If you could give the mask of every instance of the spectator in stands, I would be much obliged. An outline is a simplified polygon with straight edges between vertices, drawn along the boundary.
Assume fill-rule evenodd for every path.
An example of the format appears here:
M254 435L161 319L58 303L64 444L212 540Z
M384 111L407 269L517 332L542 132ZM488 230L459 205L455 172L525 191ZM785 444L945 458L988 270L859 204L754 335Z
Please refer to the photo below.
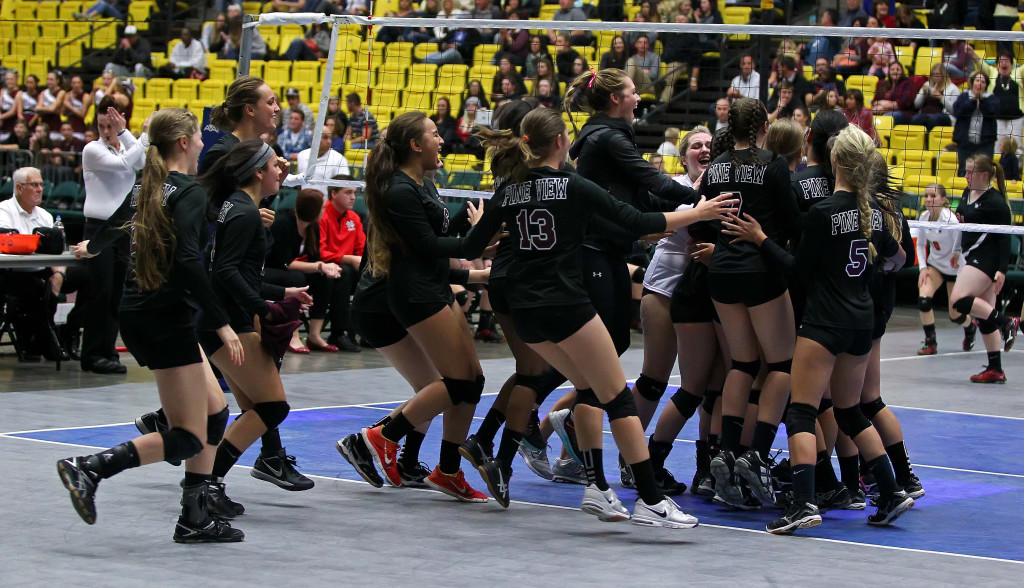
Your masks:
M894 124L909 124L913 114L913 104L917 93L913 80L906 76L902 65L897 60L889 65L887 78L879 80L872 106L872 113L877 116L892 116Z
M703 53L717 51L721 40L721 34L698 33L696 46L692 49L690 63L691 69L689 83L691 92L696 91L698 87L700 67ZM700 0L699 5L694 12L694 21L703 24L722 24L723 20L718 8L717 1L707 0Z
M559 81L569 83L574 79L572 74L573 68L573 63L579 54L576 50L571 47L570 40L567 35L562 34L557 36L556 41L556 53L555 60Z
M694 58L699 59L699 54L695 56L692 50L696 39L694 35L682 33L668 33L662 33L662 41L664 48L660 58L667 64L664 80L664 87L661 94L661 101L666 102L671 100L674 93L676 81L687 71L687 67ZM689 22L684 14L678 13L674 16L676 24Z
M979 71L972 76L968 88L962 92L955 102L953 110L956 120L954 127L953 139L957 146L958 158L958 174L963 175L967 158L976 153L983 153L992 159L997 135L997 117L999 110L999 99L987 90L990 80L984 72Z
M623 33L623 38L632 56L636 51L635 46L637 39L642 36L647 38L652 48L658 37L658 33L653 31L628 31ZM634 15L633 22L645 23L650 21L641 13L639 12Z
M825 104L820 109L820 111L833 110L838 110L842 108L844 97L837 90L833 89L827 92Z
M238 60L242 41L243 30L242 21L242 12L239 5L232 4L227 9L227 32L218 47L212 52L217 52L221 59ZM252 29L252 46L251 59L264 59L267 52L267 46L257 27Z
M82 152L86 143L83 139L75 136L73 124L69 121L62 123L60 129L61 139L55 143L55 147L61 155L62 164L71 168L76 176L81 173L81 160L80 155L74 155Z
M843 112L849 124L856 125L866 132L873 139L878 140L874 125L872 112L865 105L863 93L858 89L849 89L845 97Z
M559 10L554 13L552 20L557 21L574 22L587 21L587 17L583 10L574 6L574 0L558 0ZM576 46L580 46L589 45L593 40L593 36L587 31L578 30L570 31L560 31L550 30L548 33L550 39L555 39L558 35L565 34L569 35L571 45Z
M810 82L802 75L802 66L799 66L797 60L790 56L786 55L779 59L779 81L783 80L788 81L792 84L794 95L801 103L806 95L813 92ZM778 84L775 89L772 95L773 99L778 95Z
M561 99L557 90L553 89L551 80L547 79L539 79L534 86L533 95L541 106L549 108L558 108Z
M842 50L833 57L832 64L838 74L846 78L852 75L860 75L869 68L871 62L868 56L870 45L867 37L850 37L845 40ZM853 26L858 28L866 26L867 18L856 19Z
M18 118L16 106L18 93L21 91L18 84L18 73L13 70L7 70L4 74L3 83L3 87L0 91L0 141L6 140L10 136L14 129L15 122Z
M499 63L502 58L507 58L512 63L518 67L524 67L530 48L530 37L529 30L522 28L504 28L499 30L497 42L501 46L495 56L494 63ZM520 16L518 12L514 12L507 17L511 20L519 20Z
M333 126L335 138L331 148L343 154L345 150L345 137L347 133L348 123L348 118L344 111L340 108L340 97L333 95L329 98L327 114L325 121L326 126L329 120Z
M330 31L326 23L312 26L306 31L303 39L293 39L282 58L288 61L295 61L299 60L314 61L326 56L330 48Z
M650 51L650 42L647 37L641 36L636 41L636 52L627 63L625 73L633 80L638 94L652 94L654 90L653 81L660 76L660 58L657 54ZM570 81L574 77L570 75L570 80L565 81Z
M482 89L482 83L478 80L471 80L462 96L462 101L458 115L461 119L467 104L471 98L475 98L476 102L477 108L481 110L490 110L490 103L486 98Z
M974 68L974 64L971 56L973 53L973 47L964 40L945 40L942 46L942 60L951 78L964 78L969 77Z
M369 0L346 0L345 5L341 12L343 14L349 14L353 15L366 16L370 14Z
M317 190L322 194L327 194L328 188L326 181L338 174L350 174L349 167L346 157L331 148L334 137L334 131L325 126L322 131L315 166L311 175L306 176L302 183L286 180L283 185L290 186L298 185L302 189L310 189ZM296 166L298 174L303 175L307 173L311 148L307 148L296 155Z
M439 135L444 142L442 149L442 154L445 155L452 153L456 143L461 142L457 132L458 123L452 115L449 98L444 97L437 98L435 113L429 118L435 123Z
M383 43L389 43L405 39L408 34L417 32L416 28L404 27L385 26L379 29L376 40ZM415 18L420 16L414 9L411 0L399 0L397 10L393 11L386 11L384 16L403 18Z
M799 125L802 129L806 130L811 122L811 116L809 111L806 106L800 105L793 108L793 113L789 120ZM787 119L779 119L783 121Z
M793 71L802 71L803 64L800 57L799 48L796 42L789 38L784 38L780 43L776 56L772 63L772 68L769 80L769 87L774 88L780 78L782 60L787 57L793 58Z
M323 308L328 310L331 326L331 335L326 342L346 352L359 352L349 318L349 300L358 280L359 269L366 242L366 236L360 217L353 209L355 202L355 188L331 187L329 197L319 224L320 236L320 257L324 262L336 264L340 269L338 277L333 280L333 291L326 296L325 305L315 313L311 311L311 333L312 329L312 318ZM352 180L349 175L337 175L334 180ZM318 304L314 295L314 305ZM320 314L321 322L325 315Z
M288 106L280 112L282 124L287 123L290 119L291 112L297 110L302 112L304 121L305 128L312 131L315 125L315 116L311 108L307 105L301 102L299 91L295 88L288 88L286 91L286 99Z
M105 69L101 74L99 78L93 80L93 86L92 90L93 98L93 103L98 105L101 100L107 95L112 95L118 83L117 78L111 70Z
M786 80L781 80L777 85L774 93L767 106L769 113L769 123L779 119L787 119L792 117L794 109L800 106L804 106L802 101L795 92L793 84Z
M559 81L554 69L553 63L549 60L539 60L536 65L536 73L534 81L534 88L540 80L547 80L551 83L552 87L557 89Z
M140 36L137 29L134 25L127 25L124 30L124 35L105 69L110 70L116 75L126 77L131 76L148 78L153 76L150 46L148 41Z
M269 145L278 157L284 159L284 153L277 141L278 136L276 128L274 129L263 133L259 136L263 141Z
M469 14L469 18L474 19L496 20L505 18L504 14L499 6L494 5L490 0L474 0L474 7ZM487 28L480 30L480 35L489 41L494 37L496 30Z
M500 92L491 94L496 108L509 101L518 100L522 98L514 79L510 76L505 76L500 78Z
M73 12L72 17L77 20L86 20L98 18L111 18L123 21L130 5L130 0L113 0L109 2L103 0L99 0L84 12Z
M951 82L948 72L942 63L934 63L931 68L929 78L920 88L914 102L914 106L917 111L910 120L910 124L926 126L929 131L935 126L948 126L952 124L951 117L955 103L960 94L959 88Z
M481 43L481 31L476 29L449 29L440 44L440 51L428 54L423 60L424 63L441 65L446 64L462 64L467 62L472 63L475 47Z
M206 50L202 43L194 40L191 30L185 26L181 31L180 42L173 47L169 56L168 64L161 66L158 70L159 76L177 79L204 76L207 70L206 65Z
M574 78L586 72L590 69L589 65L586 60L586 59L581 56L574 59L573 64L573 74Z
M92 95L84 91L84 83L81 76L77 75L71 78L70 87L64 98L61 111L70 125L75 136L79 139L84 139L84 133L86 128L85 120L92 105Z
M867 17L868 15L863 9L861 5L861 0L846 0L845 3L846 8L840 13L837 25L840 27L850 27L855 19L859 17Z
M707 126L715 133L728 128L728 117L730 105L730 100L727 98L719 98L716 102L714 109L715 119L709 122Z
M459 139L458 142L464 144L469 142L474 128L476 124L476 117L478 109L480 106L479 100L475 97L470 97L465 99L463 105L464 111L458 120L456 132Z
M16 102L16 109L18 119L24 120L31 131L38 121L36 109L39 103L40 91L38 78L33 74L29 74L25 76L24 89L17 95Z
M379 137L379 129L375 116L362 106L360 96L356 93L351 93L346 96L346 101L349 112L349 144L351 149L372 149Z
M1021 181L1022 176L1020 162L1017 153L1020 147L1017 141L1011 136L1007 136L1000 141L1000 149L1001 157L999 162L1004 171L1005 179L1009 181Z
M740 69L740 74L734 77L727 92L727 97L731 100L743 97L754 99L760 99L760 75L755 69L754 59L753 55L748 53L741 56Z
M841 96L846 94L846 88L844 82L836 78L836 72L831 66L829 60L823 57L819 57L815 64L815 76L811 82L812 92L804 96L805 105L809 106L815 111L824 107L827 101L829 91L834 90Z
M0 144L0 150L26 150L30 149L31 133L25 120L18 119L14 124L13 131Z
M551 61L551 56L547 49L547 45L546 36L534 35L530 37L529 49L524 61L524 65L523 74L525 79L534 79L536 75L536 65L538 61L544 60Z
M45 181L55 185L65 181L69 181L74 178L71 169L63 164L62 159L56 155L57 150L50 136L50 129L47 123L40 122L36 126L30 139L29 147L33 156L33 164L40 168Z
M650 161L651 165L660 173L666 173L664 160L664 156L656 153L650 156Z
M62 109L66 93L63 87L63 81L59 71L54 70L47 73L46 78L46 86L39 94L36 110L39 123L45 123L50 131L50 140L61 140L59 130L61 122L60 114Z
M868 75L873 75L879 77L884 77L889 69L889 65L897 61L894 47L888 38L882 37L873 37L868 39L869 47L867 54L871 64L868 70ZM869 26L871 26L872 16L869 19Z
M14 295L18 301L18 312L12 312L16 336L27 361L38 361L41 355L52 357L56 356L49 330L52 326L53 314L56 308L56 298L60 293L66 277L66 268L62 266L28 268L6 271L4 280L8 293ZM53 217L41 207L44 184L39 170L31 167L22 167L13 172L14 196L0 203L0 227L15 229L19 234L31 234L34 228L53 227Z
M611 46L610 50L605 52L600 58L599 67L600 70L612 68L625 70L626 64L630 56L622 35L616 35L612 40Z
M492 98L495 102L499 102L513 95L520 96L526 93L526 88L523 81L508 58L503 58L499 60L499 69L495 74L492 83L492 90L491 94ZM507 93L503 87L503 82L507 79L512 82L512 91Z
M305 127L305 115L302 110L292 109L289 114L285 128L281 131L278 138L278 142L281 147L286 159L292 161L296 161L300 152L310 148L312 141L312 132Z
M890 6L888 0L874 0L872 4L872 15L877 19L881 26L888 28L896 28L897 25L895 17L889 13Z
M989 92L993 93L999 101L999 108L997 116L997 136L1000 141L1007 137L1021 137L1024 130L1024 84L1024 66L1016 66L1014 59L1014 54L1011 50L1001 49L997 53L996 68L991 67L974 52L970 54L976 66L990 78Z
M201 41L208 52L216 53L220 47L214 48L214 43L221 43L226 40L228 31L227 26L227 15L222 12L217 14L214 21L205 23L201 32Z
M801 55L807 63L817 63L817 60L823 58L830 62L833 58L841 49L840 44L842 38L834 36L819 35L814 37L811 42L801 49ZM836 10L831 8L827 8L822 13L819 26L826 28L834 27L838 18Z
M673 127L668 127L664 133L664 141L658 148L656 152L660 155L666 155L675 157L679 157L678 143L680 134L680 129Z

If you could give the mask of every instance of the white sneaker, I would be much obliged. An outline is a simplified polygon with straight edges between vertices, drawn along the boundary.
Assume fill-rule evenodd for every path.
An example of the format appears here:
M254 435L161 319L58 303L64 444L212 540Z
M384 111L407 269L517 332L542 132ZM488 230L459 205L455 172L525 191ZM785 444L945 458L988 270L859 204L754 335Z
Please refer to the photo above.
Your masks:
M597 516L601 520L607 522L615 522L629 520L630 516L628 512L623 506L614 491L610 489L602 491L592 484L586 487L581 507L584 512Z
M572 459L577 463L583 465L583 460L575 436L575 431L574 426L570 423L568 427L566 422L571 413L571 409L563 409L561 410L552 412L548 415L548 419L554 431L562 443L563 447Z
M699 522L696 517L685 514L672 499L666 497L663 501L654 505L647 505L642 499L638 498L635 505L632 522L641 525L679 529L688 529L698 526Z

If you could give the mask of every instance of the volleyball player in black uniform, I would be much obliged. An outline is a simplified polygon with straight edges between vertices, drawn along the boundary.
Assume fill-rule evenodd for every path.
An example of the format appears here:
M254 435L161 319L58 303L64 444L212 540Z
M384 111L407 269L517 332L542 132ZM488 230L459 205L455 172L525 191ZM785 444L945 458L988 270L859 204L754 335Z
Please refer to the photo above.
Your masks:
M1010 235L964 231L961 240L963 266L954 285L952 297L954 310L963 315L970 314L976 318L988 353L988 363L985 370L971 377L971 381L977 383L1005 383L1006 379L1001 364L1001 351L1010 351L1018 332L1020 319L1001 313L995 306L997 296L1005 282L1010 250ZM956 212L961 223L1010 225L1011 220L1002 168L985 155L974 155L967 160L965 170L968 186L962 196ZM998 189L991 186L992 178L997 180Z
M711 462L717 493L729 505L742 508L747 503L735 476L739 475L747 482L753 495L762 502L774 502L768 455L788 398L789 376L795 339L793 311L785 279L778 270L767 266L759 250L748 243L735 243L726 235L720 235L711 258L708 283L716 311L722 323L732 360L723 391L722 426L722 449ZM732 191L740 201L740 210L757 219L771 240L784 243L795 237L799 212L790 187L790 173L786 160L757 148L767 131L767 114L763 105L756 100L741 98L732 103L729 113L729 130L734 147L713 161L705 173L700 193L709 196ZM752 384L760 370L759 347L765 355L767 372L758 403L758 416L750 449L740 456L733 454L739 447Z
M56 467L78 513L90 525L96 520L95 493L99 482L129 468L168 459L185 460L181 514L172 539L184 543L243 541L245 535L207 512L207 490L216 447L222 438L229 414L225 401L196 338L193 306L203 308L209 326L225 346L227 358L237 366L244 360L243 347L211 288L199 257L205 240L206 192L188 176L195 173L203 142L197 117L185 109L163 109L152 116L149 127L151 144L141 182L94 241L80 244L75 253L89 257L126 234L122 227L133 220L131 259L120 310L121 334L128 349L141 365L153 370L162 405L170 420L168 431L149 433L95 455L62 459Z
M782 517L766 525L769 533L789 534L799 528L808 528L821 523L814 492L814 473L816 457L815 423L825 388L831 383L837 421L844 432L854 440L883 491L878 511L867 519L870 524L887 525L913 505L913 499L900 490L878 433L860 410L860 397L871 344L871 322L875 310L870 291L871 267L878 262L885 270L902 266L907 255L885 227L883 215L870 196L880 159L870 138L856 126L848 126L838 134L831 154L836 175L835 194L811 207L803 220L803 231L795 258L767 236L749 213L723 225L723 235L742 238L758 246L768 257L788 267L794 275L806 276L807 301L794 358L791 403L786 424L790 442L794 495Z

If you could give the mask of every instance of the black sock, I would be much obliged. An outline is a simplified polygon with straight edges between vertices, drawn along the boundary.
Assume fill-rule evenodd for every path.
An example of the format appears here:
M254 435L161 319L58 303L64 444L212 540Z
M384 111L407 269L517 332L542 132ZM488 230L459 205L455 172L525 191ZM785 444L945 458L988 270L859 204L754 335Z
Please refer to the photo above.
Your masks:
M183 486L194 486L201 483L208 483L213 480L213 476L209 475L186 471L182 482Z
M479 310L479 316L478 329L483 329L494 330L494 322L493 311L489 311Z
M998 371L1002 371L1001 358L1001 351L987 351L988 361L988 369Z
M131 440L88 457L84 460L83 467L101 479L106 479L127 469L141 466L140 459L136 448Z
M404 437L414 430L415 426L409 422L402 412L381 428L381 435L391 442L398 443Z
M449 475L454 475L459 472L461 465L461 456L458 451L460 444L443 440L442 439L440 449L439 469L443 473Z
M165 428L169 428L169 422L164 411L162 407L156 410L157 418L160 424Z
M657 504L663 501L665 497L658 487L654 477L654 470L650 459L629 465L633 474L638 496L642 500L649 505Z
M740 456L747 452L747 451L751 448L747 446L742 444L736 445L736 449L734 453L734 456Z
M935 323L928 325L923 325L924 333L925 331L926 341L931 341L936 339L936 334Z
M707 443L709 455L712 455L720 449L721 449L721 436L714 434L709 434Z
M419 454L422 443L426 435L414 429L406 435L405 442L402 447L399 459L405 466L414 466L419 464Z
M738 416L722 415L721 448L726 451L732 451L737 455L736 451L740 444L740 439L742 435L744 416Z
M1009 316L1001 313L996 309L994 308L987 319L997 325L999 329L1003 329L1010 320Z
M824 450L818 452L815 467L815 486L820 491L831 491L841 486L831 462L830 455Z
M900 441L889 446L884 447L892 465L897 483L901 486L905 486L909 481L910 477L913 473L912 466L904 442Z
M218 447L213 468L213 476L216 478L223 478L226 474L235 464L244 452L238 449L227 439L223 439Z
M593 449L583 450L582 455L586 472L589 482L595 484L600 490L604 491L609 489L604 473L603 466L603 450L599 448Z
M766 422L758 421L756 424L752 444L753 448L760 456L763 461L767 464L771 448L777 434L778 426Z
M696 440L696 467L697 471L708 471L710 464L710 456L709 445L708 441Z
M815 466L811 464L794 464L792 467L792 473L795 502L815 504Z
M672 442L661 442L655 441L652 436L648 445L652 467L656 470L664 469L665 462L672 449Z
M497 431L506 420L506 416L501 412L491 407L486 414L476 434L479 441L484 444L493 444Z
M880 494L886 496L893 494L900 490L895 479L891 463L889 459L888 455L884 454L871 460L866 463L868 470L874 475Z
M280 435L279 429L275 427L274 429L269 429L261 437L262 446L261 447L261 456L266 457L271 457L280 454L284 448L283 447Z
M497 456L502 468L506 472L511 471L511 464L514 458L524 434L519 432L510 430L507 426L503 429L503 433Z
M845 457L841 456L838 458L840 469L840 475L843 483L851 493L860 488L860 481L859 460L857 455Z
M370 425L370 428L382 427L391 421L392 418L389 413L377 421Z

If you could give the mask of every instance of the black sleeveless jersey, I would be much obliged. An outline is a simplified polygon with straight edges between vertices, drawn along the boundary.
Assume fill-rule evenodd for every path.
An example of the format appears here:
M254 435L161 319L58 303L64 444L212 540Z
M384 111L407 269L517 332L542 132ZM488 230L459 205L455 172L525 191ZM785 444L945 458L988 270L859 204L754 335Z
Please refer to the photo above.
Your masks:
M1011 225L1011 213L1005 198L996 188L990 187L973 202L968 202L971 189L965 189L956 211L957 216L961 223L969 223L999 225ZM1009 234L1002 234L964 231L961 240L961 251L964 259L977 258L994 261L997 270L1006 273L1008 266L1011 240Z

